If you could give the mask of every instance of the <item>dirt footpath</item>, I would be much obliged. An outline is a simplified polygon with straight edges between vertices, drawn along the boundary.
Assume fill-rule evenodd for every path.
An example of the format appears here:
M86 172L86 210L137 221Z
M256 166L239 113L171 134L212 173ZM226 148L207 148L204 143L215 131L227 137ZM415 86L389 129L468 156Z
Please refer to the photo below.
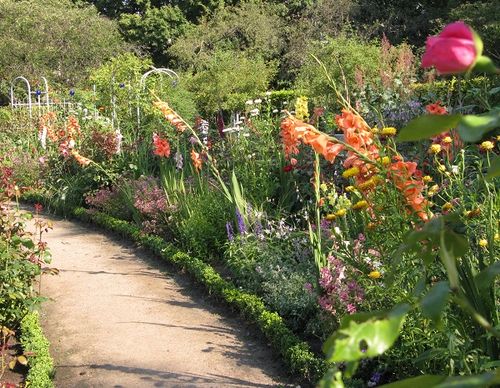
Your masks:
M42 294L50 298L42 307L42 326L51 343L51 352L56 364L55 386L60 388L107 387L261 387L280 386L283 382L283 368L263 339L254 333L234 314L206 299L206 295L186 277L169 273L170 268L159 263L155 258L125 242L85 225L54 218L54 230L45 235L53 255L52 267L59 268L59 276L44 276L42 283Z

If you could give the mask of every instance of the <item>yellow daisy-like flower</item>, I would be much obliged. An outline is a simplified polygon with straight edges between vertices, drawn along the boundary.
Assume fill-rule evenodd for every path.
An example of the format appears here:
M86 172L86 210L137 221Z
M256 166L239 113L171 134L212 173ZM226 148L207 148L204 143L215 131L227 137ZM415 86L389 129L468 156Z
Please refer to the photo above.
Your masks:
M345 191L347 192L351 192L355 191L355 187L351 185L350 185L346 187L345 186Z
M439 164L437 168L438 170L438 171L442 172L446 172L446 166L441 164Z
M383 165L387 165L390 164L391 160L388 156L384 156L381 160L381 161Z
M325 218L327 221L331 221L335 220L336 216L335 214L327 214L325 217Z
M373 177L366 181L358 185L358 189L362 191L367 189L375 187L381 180L381 178L377 176L373 176Z
M371 271L368 276L372 279L380 279L382 275L381 274L379 271Z
M480 247L485 248L488 246L488 241L485 239L480 239L478 243Z
M429 149L429 153L435 154L439 154L437 153L441 152L442 148L440 144L432 144Z
M352 207L353 210L362 210L367 208L368 206L368 202L365 200L361 200L354 204Z
M494 143L490 141L485 141L481 143L480 147L482 150L489 151L493 149L494 147Z
M335 214L337 217L341 217L346 215L347 211L346 209L342 208L343 209L339 209Z
M360 173L360 171L358 167L353 167L348 169L343 172L342 176L347 179L347 178L351 177L356 176Z
M449 203L445 203L442 207L443 212L444 211L448 211L452 209L453 207L453 205L452 204L448 202Z
M432 177L428 175L427 175L422 178L422 179L424 183L429 183L433 181Z
M453 141L451 137L450 136L446 136L446 137L442 139L442 142L446 144L451 144Z
M437 185L433 185L428 191L428 195L430 196L434 196L439 190L439 186Z
M387 136L392 136L396 135L397 131L397 129L393 127L384 127L381 132L382 135Z

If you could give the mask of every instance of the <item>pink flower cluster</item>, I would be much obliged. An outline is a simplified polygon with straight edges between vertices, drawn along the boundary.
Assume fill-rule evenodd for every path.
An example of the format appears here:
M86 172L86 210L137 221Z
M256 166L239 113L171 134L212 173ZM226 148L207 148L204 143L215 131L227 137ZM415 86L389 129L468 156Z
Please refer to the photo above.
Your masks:
M88 205L96 208L101 210L105 210L109 208L112 204L112 203L118 199L118 193L111 188L104 187L100 189L96 192L92 194L88 194L85 199L85 201Z
M340 260L330 256L328 260L329 265L320 269L319 285L323 293L318 299L318 303L324 310L334 315L345 312L352 314L356 313L357 309L364 298L364 291L357 282L348 278L348 270L344 263Z
M134 206L144 215L153 219L157 218L161 214L167 212L167 199L163 190L159 187L157 181L153 178L149 177L147 178L141 178L133 183L134 191Z

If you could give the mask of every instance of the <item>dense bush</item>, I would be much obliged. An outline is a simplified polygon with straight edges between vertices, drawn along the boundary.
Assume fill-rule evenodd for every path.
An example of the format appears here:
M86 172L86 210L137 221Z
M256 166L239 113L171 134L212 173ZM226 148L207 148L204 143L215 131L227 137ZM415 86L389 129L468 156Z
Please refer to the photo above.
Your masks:
M70 0L41 2L27 0L21 1L1 0L0 5L1 20L0 35L4 37L0 44L0 102L6 102L10 80L18 76L24 76L33 82L41 82L40 77L44 76L52 83L65 85L69 88L86 79L89 70L98 66L108 59L124 51L128 48L119 34L116 23L99 16L95 8L90 6L74 5Z

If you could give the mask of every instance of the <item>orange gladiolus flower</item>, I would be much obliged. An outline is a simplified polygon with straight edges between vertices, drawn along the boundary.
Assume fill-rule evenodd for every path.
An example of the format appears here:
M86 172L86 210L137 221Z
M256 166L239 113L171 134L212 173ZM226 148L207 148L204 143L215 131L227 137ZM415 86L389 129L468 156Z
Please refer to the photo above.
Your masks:
M170 145L167 139L162 139L158 134L154 133L153 135L154 153L155 155L167 158L170 156Z
M333 162L337 156L344 148L343 146L330 140L327 135L320 133L311 125L292 117L286 117L281 124L281 135L284 145L285 156L289 159L290 155L299 153L298 147L302 141L303 143L311 146L317 153L322 155L326 160L333 163Z
M413 210L422 220L427 221L428 217L426 211L429 202L424 198L422 193L425 187L425 185L422 179L422 173L417 168L417 164L413 162L396 161L389 168L389 178L392 179L395 185L405 198L408 204Z
M163 114L167 121L168 121L180 132L184 132L187 128L187 126L179 115L165 102L159 101L155 101L154 106L158 108Z
M84 167L89 165L92 161L89 159L81 155L80 155L78 151L74 149L72 149L71 152L71 154L80 165Z
M197 172L201 171L203 162L201 157L199 153L197 153L193 148L191 151L191 156L192 162L194 167Z

